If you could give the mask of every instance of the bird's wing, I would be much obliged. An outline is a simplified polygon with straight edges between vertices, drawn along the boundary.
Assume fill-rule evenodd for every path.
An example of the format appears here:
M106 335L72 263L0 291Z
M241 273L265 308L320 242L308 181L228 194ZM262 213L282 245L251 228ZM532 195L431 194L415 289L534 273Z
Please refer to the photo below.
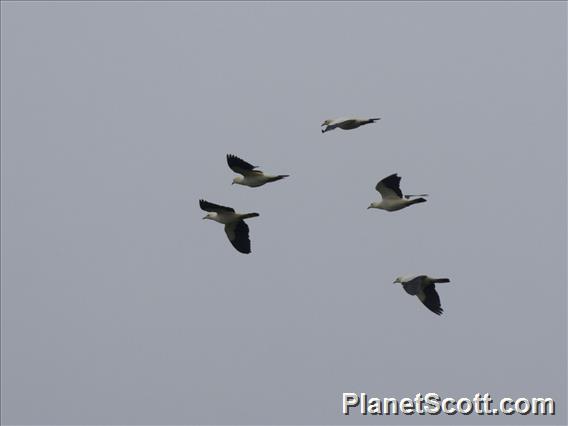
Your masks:
M227 162L230 168L235 172L243 175L252 173L256 167L249 163L231 154L227 154Z
M200 208L205 211L212 212L220 213L225 212L230 212L234 213L236 211L232 208L215 204L202 199L200 199L199 202Z
M402 198L403 195L400 189L400 184L401 178L395 173L385 178L378 182L375 188L381 195L384 198Z
M360 119L356 117L340 117L336 119L333 121L337 124L343 124L352 123L360 121Z
M249 227L243 220L239 220L225 225L225 231L231 243L237 251L247 254L251 252L251 245L249 237Z
M356 122L357 119L350 117L338 117L340 118L330 119L328 124L326 125L334 128L343 125L351 123ZM321 124L324 125L326 124Z
M437 315L441 315L443 313L443 309L441 308L441 304L439 296L435 289L435 283L425 287L422 292L418 292L417 296L426 307Z
M413 295L417 295L420 291L420 289L422 281L421 277L415 277L403 283L402 284L404 289L408 294Z

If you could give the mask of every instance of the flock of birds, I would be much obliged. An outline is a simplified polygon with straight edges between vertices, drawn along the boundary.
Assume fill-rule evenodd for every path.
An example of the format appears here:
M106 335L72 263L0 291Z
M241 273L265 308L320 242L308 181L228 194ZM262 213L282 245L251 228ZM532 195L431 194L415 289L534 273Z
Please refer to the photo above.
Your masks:
M237 213L233 208L215 204L200 198L199 202L200 208L208 213L203 219L213 220L224 225L225 232L229 240L235 249L241 253L247 254L251 253L251 245L249 235L249 227L243 220L259 216L259 213ZM379 201L371 203L368 208L382 209L390 212L397 211L415 204L426 202L428 194L404 195L400 188L401 178L396 174L392 174L379 181L375 188L380 193L381 197ZM451 282L448 278L435 278L425 275L408 275L397 277L394 283L400 283L408 294L417 296L420 301L431 311L440 316L443 311L439 297L434 284ZM240 175L234 178L232 183L251 187L258 187L273 182L281 180L289 176L284 174L278 175L266 174L255 166L231 154L227 154L227 161L229 168ZM325 120L322 124L322 133L339 128L345 130L349 130L378 121L381 118L346 118Z

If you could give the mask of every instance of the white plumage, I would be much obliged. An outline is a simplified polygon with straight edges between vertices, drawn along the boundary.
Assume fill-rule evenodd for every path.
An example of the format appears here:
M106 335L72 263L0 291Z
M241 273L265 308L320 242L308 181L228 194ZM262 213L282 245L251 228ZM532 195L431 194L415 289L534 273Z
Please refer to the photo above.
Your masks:
M243 214L235 212L233 208L223 206L208 202L202 199L199 202L201 210L210 212L202 219L209 219L225 225L225 232L231 243L237 251L247 254L251 253L251 246L249 236L249 228L243 219L260 216L258 213L247 213Z
M252 187L258 187L270 182L278 181L290 175L269 175L264 173L260 170L256 170L257 167L231 154L227 154L227 162L229 166L233 171L242 175L234 178L232 183Z
M402 192L400 189L400 182L401 178L396 174L392 174L378 182L375 188L381 195L382 199L378 202L374 202L369 205L368 209L373 208L389 211L396 211L414 204L426 202L425 196L428 194L410 195L403 196ZM412 198L414 197L420 197L418 198Z

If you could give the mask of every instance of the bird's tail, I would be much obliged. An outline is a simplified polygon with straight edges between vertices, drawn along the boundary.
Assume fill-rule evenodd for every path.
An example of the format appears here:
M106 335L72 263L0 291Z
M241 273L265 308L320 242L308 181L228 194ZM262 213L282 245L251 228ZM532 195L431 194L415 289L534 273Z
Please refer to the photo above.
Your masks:
M260 216L259 215L258 213L248 213L240 216L241 219L246 219L256 217Z
M408 194L404 196L404 198L409 199L415 197L427 197L430 195L428 194Z
M278 176L271 177L269 180L269 182L272 182L277 181L290 176L291 175L276 175Z
M448 283L451 281L447 278L436 278L431 281L434 283Z
M426 202L427 201L426 199L421 197L422 198L417 198L415 199L409 200L410 202L409 206L410 205L420 203Z

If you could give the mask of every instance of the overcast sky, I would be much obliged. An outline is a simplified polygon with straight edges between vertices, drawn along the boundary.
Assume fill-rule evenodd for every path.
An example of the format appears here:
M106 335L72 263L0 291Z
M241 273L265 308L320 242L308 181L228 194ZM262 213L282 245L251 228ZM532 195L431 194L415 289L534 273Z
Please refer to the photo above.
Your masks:
M301 3L1 2L2 269L2 423L13 424L566 424L566 6L564 2ZM346 417L341 414L341 392L364 392L377 397L412 397L419 392L459 398L487 392L496 397L554 397L557 401L557 417L464 416ZM198 198L261 214L249 221L253 253L245 256L232 249L220 224L201 220ZM373 189L378 180L396 171L402 178L402 191L430 193L429 201L395 213L365 208L380 195ZM449 277L452 283L437 285L445 313L439 318L392 281L406 272ZM230 184L234 175L224 160L229 152L288 179L254 189ZM383 117L378 123L350 131L319 132L323 119L349 115Z

